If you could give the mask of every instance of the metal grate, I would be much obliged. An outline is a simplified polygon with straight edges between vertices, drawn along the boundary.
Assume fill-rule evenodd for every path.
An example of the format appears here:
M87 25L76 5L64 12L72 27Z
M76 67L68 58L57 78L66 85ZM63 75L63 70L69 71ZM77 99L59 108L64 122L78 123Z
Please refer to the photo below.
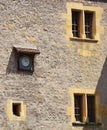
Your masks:
M20 116L21 110L21 103L13 103L12 108L13 106L13 114L16 116Z
M80 12L78 11L72 11L72 32L74 37L79 37L79 26L80 16Z
M82 95L76 95L74 96L75 102L75 115L76 121L78 121L82 122Z
M92 40L92 27L93 13L91 12L85 12L85 30L86 38L91 38Z

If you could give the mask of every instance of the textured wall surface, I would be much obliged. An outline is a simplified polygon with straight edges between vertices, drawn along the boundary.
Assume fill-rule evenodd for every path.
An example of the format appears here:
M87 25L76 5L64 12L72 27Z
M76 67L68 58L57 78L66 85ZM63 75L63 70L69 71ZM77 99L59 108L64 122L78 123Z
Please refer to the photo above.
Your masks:
M0 53L0 60L1 58L0 67L0 130L73 130L107 130L107 96L106 92L107 90L107 63L106 59L107 51L107 45L106 41L107 37L107 2L98 1L72 0L68 0L68 2L80 2L84 5L95 6L103 8L104 10L102 18L101 23L105 30L104 35L101 36L101 44L76 42L66 40L66 31L65 27L66 23L66 18L63 18L63 14L67 14L66 5L67 1L63 0L0 0ZM69 93L69 88L89 89L93 89L101 91L101 106L102 124L103 124L100 128L95 126L89 127L71 127L70 124L71 117L67 115L67 107L71 106L71 101ZM13 49L14 44L15 45L37 46L40 50L41 54L35 57L35 70L33 74L25 73L21 73L17 71L15 56ZM26 121L18 121L10 120L7 115L8 107L7 108L8 100L23 101L26 106ZM92 55L81 55L81 53L78 53L78 49L89 51Z

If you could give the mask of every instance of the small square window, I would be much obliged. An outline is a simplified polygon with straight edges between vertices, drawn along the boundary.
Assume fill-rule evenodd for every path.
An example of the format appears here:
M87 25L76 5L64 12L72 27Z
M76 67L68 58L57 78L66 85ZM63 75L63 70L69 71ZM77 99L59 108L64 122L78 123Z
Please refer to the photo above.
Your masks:
M13 103L12 106L13 115L17 116L21 116L21 103Z
M7 114L9 119L11 120L22 121L22 120L25 121L26 119L26 105L22 102L24 101L17 101L9 100L7 104Z

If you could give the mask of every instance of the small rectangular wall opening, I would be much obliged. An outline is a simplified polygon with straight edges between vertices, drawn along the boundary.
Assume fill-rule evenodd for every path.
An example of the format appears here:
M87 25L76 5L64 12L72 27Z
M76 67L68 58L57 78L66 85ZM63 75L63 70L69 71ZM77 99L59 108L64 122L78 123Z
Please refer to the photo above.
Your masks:
M13 103L12 105L13 115L17 116L21 116L21 103Z

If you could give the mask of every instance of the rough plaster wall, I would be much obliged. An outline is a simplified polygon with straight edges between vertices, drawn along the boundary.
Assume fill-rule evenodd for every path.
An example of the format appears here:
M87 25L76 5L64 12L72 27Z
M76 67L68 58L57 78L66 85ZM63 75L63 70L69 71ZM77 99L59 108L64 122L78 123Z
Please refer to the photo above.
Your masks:
M72 43L72 45L68 45L66 42L66 31L64 27L66 21L62 17L62 13L66 13L66 5L65 1L59 0L7 0L0 0L0 26L1 30L0 41L0 56L1 60L0 65L0 101L0 130L65 130L78 129L76 128L70 128L69 125L70 118L67 114L67 108L70 103L69 92L68 94L69 87L86 88L90 88L92 89L96 87L98 82L105 58L106 58L106 53L107 48L105 38L106 40L106 34L102 39L102 44L96 46L96 48L91 52L95 55L91 57L84 57L79 55L77 51L79 47L83 48L80 44L76 43ZM32 45L36 45L40 50L41 54L35 58L35 71L32 75L24 73L17 72L16 64L14 62L15 60L14 53L12 50L13 45L24 44L26 43L28 46ZM23 101L26 105L27 109L27 117L26 122L20 121L10 121L7 116L6 112L7 110L6 106L8 102L8 99ZM87 2L81 1L86 5L100 6L104 8L106 13L106 8L107 8L105 3L85 1ZM102 24L106 27L106 16L103 16ZM95 128L77 128L79 129L90 130ZM105 104L107 96L105 96L103 101ZM101 84L98 89L101 89ZM106 89L104 86L104 92ZM73 0L77 2L77 0Z

